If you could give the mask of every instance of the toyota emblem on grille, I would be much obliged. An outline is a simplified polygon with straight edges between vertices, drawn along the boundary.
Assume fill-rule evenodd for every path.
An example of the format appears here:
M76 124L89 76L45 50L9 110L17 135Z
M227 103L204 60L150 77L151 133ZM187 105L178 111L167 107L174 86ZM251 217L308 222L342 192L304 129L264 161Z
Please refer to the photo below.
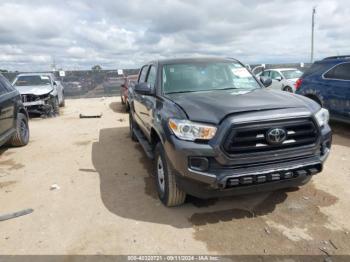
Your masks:
M268 130L266 139L268 143L273 145L276 144L280 144L284 142L287 136L286 130L281 128L273 128L269 130Z

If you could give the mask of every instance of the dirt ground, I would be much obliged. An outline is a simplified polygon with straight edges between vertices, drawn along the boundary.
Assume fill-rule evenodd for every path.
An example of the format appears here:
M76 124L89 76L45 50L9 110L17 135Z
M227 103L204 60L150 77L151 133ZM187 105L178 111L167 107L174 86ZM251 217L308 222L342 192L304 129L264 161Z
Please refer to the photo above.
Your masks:
M124 112L118 98L68 100L61 116L53 119L32 119L30 123L31 133L30 145L23 148L2 148L0 152L0 213L12 212L27 208L33 208L35 212L22 217L0 222L0 254L281 254L350 254L350 189L350 125L333 124L334 138L332 151L323 171L304 187L286 192L281 191L205 201L190 197L184 206L173 208L165 208L157 198L152 174L152 166L139 145L131 141L128 134L128 115ZM103 113L102 119L79 119L79 113ZM52 184L57 184L60 189L50 190Z

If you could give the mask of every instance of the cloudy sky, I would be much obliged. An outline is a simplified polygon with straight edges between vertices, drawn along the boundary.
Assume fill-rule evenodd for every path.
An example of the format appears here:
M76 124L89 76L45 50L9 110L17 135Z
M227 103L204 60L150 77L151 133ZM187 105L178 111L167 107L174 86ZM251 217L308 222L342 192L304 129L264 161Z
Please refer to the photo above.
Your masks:
M98 63L104 68L136 68L146 61L154 58L214 55L235 57L247 63L271 63L310 61L311 11L313 6L317 6L315 46L315 58L321 58L329 55L350 54L350 4L348 0L320 0L316 1L302 0L291 1L281 0L206 0L143 0L101 0L97 1L79 0L70 1L66 0L0 0L0 68L11 70L48 70L54 59L58 67L66 69L88 69Z

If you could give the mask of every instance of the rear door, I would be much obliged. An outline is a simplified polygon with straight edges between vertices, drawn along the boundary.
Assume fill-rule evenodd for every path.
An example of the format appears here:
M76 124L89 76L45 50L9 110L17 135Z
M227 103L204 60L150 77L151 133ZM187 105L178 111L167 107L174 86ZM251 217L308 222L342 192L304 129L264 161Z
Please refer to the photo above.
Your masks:
M15 107L16 91L7 89L5 84L4 81L1 75L0 80L0 136L3 136L14 128L15 112Z
M325 82L326 87L326 91L324 99L326 106L334 116L344 117L349 118L350 116L350 62L346 62L337 65L332 68L322 75Z
M141 115L140 115L145 126L147 130L147 134L150 134L152 125L153 114L153 110L155 107L155 96L151 95L145 95L143 96L142 97L142 102L140 110L141 110ZM146 81L153 90L154 90L156 81L157 69L155 65L150 65L147 76Z

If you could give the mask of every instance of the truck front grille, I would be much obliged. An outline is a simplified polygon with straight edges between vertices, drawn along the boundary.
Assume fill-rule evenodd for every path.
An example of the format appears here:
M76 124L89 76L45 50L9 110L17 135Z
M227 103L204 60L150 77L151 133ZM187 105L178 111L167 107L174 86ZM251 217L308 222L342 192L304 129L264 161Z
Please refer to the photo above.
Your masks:
M40 97L35 95L27 94L26 95L22 95L22 101L25 102L33 102L41 99L40 98Z
M231 155L248 153L254 153L269 152L275 150L293 148L305 146L314 146L318 138L318 132L315 123L309 118L305 119L289 120L244 124L233 126L229 132L223 145L224 150ZM268 132L274 128L284 129L286 136L284 141L276 144L272 144L267 137Z

